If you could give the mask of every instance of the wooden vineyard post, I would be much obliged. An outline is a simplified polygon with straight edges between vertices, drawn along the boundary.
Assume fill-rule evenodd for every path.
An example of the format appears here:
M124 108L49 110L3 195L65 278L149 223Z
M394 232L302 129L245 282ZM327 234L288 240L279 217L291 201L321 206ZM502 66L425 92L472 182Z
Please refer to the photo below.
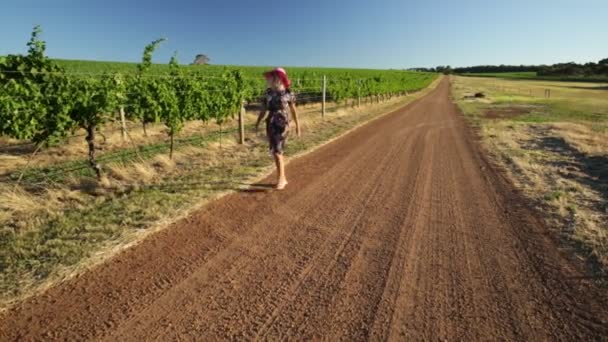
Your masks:
M245 113L246 113L244 104L242 104L240 110L238 118L239 126L239 144L244 144L245 140L245 134L244 121Z
M326 93L327 79L325 75L323 76L322 93L322 115L323 119L325 117L326 109Z
M126 139L127 135L127 130L126 126L125 117L124 107L122 106L121 105L119 109L121 124L121 131L123 143Z
M361 105L361 80L359 80L358 83L358 92L357 103L357 107L360 107Z

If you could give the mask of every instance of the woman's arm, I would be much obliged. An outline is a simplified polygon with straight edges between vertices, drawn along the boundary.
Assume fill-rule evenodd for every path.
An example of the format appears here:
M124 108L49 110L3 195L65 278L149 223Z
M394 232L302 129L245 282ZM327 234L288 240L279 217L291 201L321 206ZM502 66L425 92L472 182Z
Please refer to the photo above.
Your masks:
M294 121L296 125L296 132L297 136L301 136L301 132L298 117L296 108L294 103L292 101L289 105L291 112L292 115L294 119Z
M267 112L266 108L259 113L259 114L255 127L256 132L258 131L259 127L259 125L261 122L265 117L267 113Z

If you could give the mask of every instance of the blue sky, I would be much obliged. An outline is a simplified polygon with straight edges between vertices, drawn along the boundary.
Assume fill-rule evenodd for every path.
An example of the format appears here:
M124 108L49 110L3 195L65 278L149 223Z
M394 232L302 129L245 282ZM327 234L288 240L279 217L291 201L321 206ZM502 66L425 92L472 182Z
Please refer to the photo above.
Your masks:
M182 63L190 63L197 53L207 53L214 64L401 68L442 65L463 66L482 64L534 64L573 61L578 62L597 61L608 56L608 0L432 0L420 1L398 0L317 0L306 1L214 0L131 1L127 0L4 0L0 14L0 55L24 52L33 25L41 24L49 55L58 58L127 61L139 61L144 45L159 37L169 38L155 56L155 61L165 63L176 50Z

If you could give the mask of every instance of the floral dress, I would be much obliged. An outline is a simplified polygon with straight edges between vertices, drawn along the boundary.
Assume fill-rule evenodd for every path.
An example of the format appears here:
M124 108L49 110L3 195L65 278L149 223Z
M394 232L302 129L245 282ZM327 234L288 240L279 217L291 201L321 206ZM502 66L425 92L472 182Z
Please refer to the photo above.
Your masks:
M269 113L269 114L266 120L266 130L270 148L270 152L274 154L282 154L284 149L289 129L289 104L295 104L295 95L290 92L289 90L279 91L268 89L264 101L264 107Z

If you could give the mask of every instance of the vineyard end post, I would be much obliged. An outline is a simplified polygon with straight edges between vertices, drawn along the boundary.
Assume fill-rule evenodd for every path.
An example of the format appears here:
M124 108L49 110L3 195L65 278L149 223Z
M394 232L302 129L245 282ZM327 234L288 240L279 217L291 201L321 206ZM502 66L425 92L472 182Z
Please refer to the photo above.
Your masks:
M242 103L241 106L238 119L239 121L239 142L240 144L244 144L245 140L245 133L244 122L245 112L246 114L244 103Z
M93 123L86 126L87 134L85 138L88 146L88 153L89 159L88 157L89 164L95 172L98 180L102 179L101 178L101 166L97 162L95 156L95 131L96 127Z
M121 124L121 128L122 138L123 142L126 141L127 135L127 131L125 117L124 107L122 106L121 105L119 109Z
M359 80L358 83L358 90L357 103L357 107L360 107L361 105L361 80Z
M327 79L325 75L323 76L322 93L322 115L323 119L325 117L326 107L326 93Z

